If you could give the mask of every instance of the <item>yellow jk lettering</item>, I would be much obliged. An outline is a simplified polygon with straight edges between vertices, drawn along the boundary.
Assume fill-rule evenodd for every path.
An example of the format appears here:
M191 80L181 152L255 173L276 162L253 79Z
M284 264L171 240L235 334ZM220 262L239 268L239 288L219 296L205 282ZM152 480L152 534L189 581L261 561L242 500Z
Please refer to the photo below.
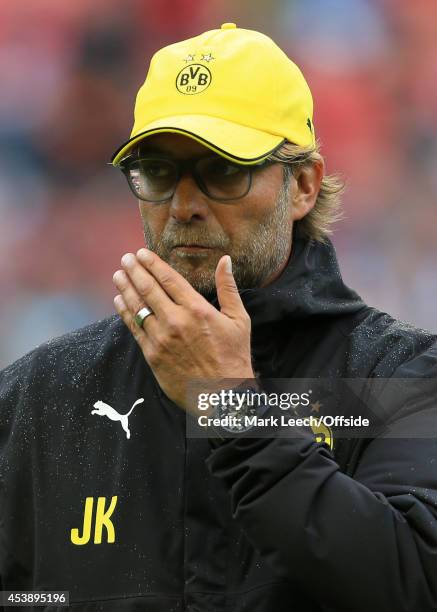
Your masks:
M105 527L107 534L107 543L115 543L115 531L114 526L110 518L115 508L117 501L117 496L113 496L106 512L105 507L106 497L99 497L97 501L94 534L94 543L98 544L102 543L102 537L103 527ZM90 541L94 502L94 497L87 497L85 503L82 535L79 534L79 528L71 528L71 540L74 545L85 545Z

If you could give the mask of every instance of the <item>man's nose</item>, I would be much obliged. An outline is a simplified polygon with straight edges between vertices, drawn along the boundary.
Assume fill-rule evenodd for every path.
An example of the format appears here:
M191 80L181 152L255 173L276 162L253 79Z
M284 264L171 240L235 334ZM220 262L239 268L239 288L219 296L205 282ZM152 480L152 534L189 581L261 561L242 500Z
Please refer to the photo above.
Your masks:
M208 214L208 208L207 197L199 188L192 175L187 173L182 176L177 184L175 192L171 200L170 210L170 214L174 219L180 223L188 223L194 220L202 220L206 218Z

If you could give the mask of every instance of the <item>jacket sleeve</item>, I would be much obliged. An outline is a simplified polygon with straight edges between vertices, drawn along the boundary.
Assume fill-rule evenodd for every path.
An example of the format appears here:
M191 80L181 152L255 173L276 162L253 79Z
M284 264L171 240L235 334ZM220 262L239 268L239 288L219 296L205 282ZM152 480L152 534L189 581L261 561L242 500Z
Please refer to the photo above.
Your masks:
M207 460L207 466L212 474L224 480L229 490L234 518L239 521L249 540L283 577L291 577L318 602L322 610L341 612L426 612L437 609L437 440L429 438L376 438L369 443L352 478L342 472L327 446L316 442L310 432L299 430L294 438L251 438L231 439L211 453ZM436 411L425 411L408 418L415 420L412 425L426 429L428 420L436 418ZM404 422L398 431L406 431ZM397 435L396 426L392 430L392 435Z

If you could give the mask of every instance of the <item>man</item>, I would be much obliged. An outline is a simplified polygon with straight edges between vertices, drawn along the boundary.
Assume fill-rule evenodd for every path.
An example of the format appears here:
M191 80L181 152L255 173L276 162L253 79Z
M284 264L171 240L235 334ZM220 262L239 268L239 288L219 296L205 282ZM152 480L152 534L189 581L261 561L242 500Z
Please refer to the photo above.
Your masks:
M293 380L436 379L437 357L435 337L365 305L342 281L328 232L336 213L341 185L332 177L326 177L314 134L311 93L300 71L268 37L225 23L221 28L162 49L153 57L145 83L138 93L132 137L114 155L112 163L122 169L139 204L147 247L125 255L113 279L119 293L114 300L119 314L39 347L4 371L0 380L1 483L0 564L3 590L69 591L72 609L94 610L316 612L425 611L437 609L437 448L435 437L426 435L433 422L433 401L404 403L405 397L385 405L391 436L385 435L383 426L374 436L333 439L328 426L317 434L306 424L294 428L291 434L266 426L255 434L238 422L229 438L223 423L208 425L202 436L185 434L199 413L190 390L191 381L212 381L213 390L243 392L242 413L271 378ZM252 414L270 416L269 405L252 406ZM376 404L371 404L367 416L376 413Z

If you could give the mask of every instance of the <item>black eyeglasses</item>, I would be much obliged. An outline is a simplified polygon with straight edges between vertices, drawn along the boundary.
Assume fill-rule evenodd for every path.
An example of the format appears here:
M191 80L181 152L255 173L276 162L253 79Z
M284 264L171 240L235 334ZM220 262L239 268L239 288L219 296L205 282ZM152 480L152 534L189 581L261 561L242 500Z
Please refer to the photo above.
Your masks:
M191 173L199 189L212 200L227 201L243 198L251 189L253 172L276 162L265 161L255 165L243 165L234 163L218 155L213 155L183 160L176 160L165 156L149 154L137 158L131 156L120 162L119 167L125 175L133 194L139 199L150 202L163 202L172 198L175 192L180 178L187 172Z

